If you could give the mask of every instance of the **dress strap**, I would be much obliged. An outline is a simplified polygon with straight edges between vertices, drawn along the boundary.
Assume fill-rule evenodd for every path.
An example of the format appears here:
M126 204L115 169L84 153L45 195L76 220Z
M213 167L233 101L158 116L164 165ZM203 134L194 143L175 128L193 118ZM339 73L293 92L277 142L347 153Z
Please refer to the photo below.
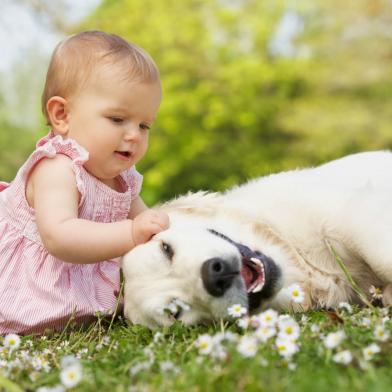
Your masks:
M83 201L85 194L84 176L86 175L83 165L89 158L89 152L72 139L64 139L59 135L54 135L53 130L50 133L38 141L36 150L33 152L18 173L21 177L22 182L26 183L27 179L35 165L42 159L47 158L53 158L58 154L63 154L70 158L72 162L72 168L75 174L78 189L81 195L80 204Z
M122 177L126 183L127 187L131 190L131 200L132 200L139 196L141 189L143 180L143 176L136 170L135 166L132 166L131 168L125 171L121 174Z

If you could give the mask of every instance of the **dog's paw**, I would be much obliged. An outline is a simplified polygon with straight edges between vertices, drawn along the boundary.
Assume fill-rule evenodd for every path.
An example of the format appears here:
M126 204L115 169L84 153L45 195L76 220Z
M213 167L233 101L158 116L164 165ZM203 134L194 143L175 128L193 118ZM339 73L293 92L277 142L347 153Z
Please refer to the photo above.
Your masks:
M384 306L392 306L392 284L387 284L384 289L383 292L382 302Z

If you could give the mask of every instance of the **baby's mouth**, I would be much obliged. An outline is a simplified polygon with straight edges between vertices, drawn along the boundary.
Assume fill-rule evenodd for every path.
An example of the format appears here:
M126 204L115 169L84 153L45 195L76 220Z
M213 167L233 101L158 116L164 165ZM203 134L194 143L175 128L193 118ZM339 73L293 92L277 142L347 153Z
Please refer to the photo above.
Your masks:
M115 151L115 153L116 155L121 157L122 159L126 158L124 159L129 159L131 157L131 153L128 151Z

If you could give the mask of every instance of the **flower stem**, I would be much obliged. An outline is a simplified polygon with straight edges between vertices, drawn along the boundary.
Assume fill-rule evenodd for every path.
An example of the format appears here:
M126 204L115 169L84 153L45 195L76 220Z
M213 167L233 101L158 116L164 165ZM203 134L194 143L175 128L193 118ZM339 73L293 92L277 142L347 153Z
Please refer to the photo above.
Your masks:
M326 238L325 242L330 252L334 257L347 279L351 287L362 301L364 303L368 306L368 307L373 309L374 307L368 299L366 295L353 278L342 259L331 244Z

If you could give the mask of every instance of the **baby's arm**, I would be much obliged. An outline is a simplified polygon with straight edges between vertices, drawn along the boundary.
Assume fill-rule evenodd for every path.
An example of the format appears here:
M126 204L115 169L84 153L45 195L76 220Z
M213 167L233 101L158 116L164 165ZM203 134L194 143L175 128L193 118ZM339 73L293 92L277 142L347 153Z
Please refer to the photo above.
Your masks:
M129 219L112 223L99 223L78 218L78 210L79 194L74 173L71 166L71 161L65 156L59 155L54 158L41 160L36 166L29 179L33 195L33 203L38 229L44 245L50 254L64 261L75 263L92 263L121 256L134 247L137 243L133 237L133 221Z

